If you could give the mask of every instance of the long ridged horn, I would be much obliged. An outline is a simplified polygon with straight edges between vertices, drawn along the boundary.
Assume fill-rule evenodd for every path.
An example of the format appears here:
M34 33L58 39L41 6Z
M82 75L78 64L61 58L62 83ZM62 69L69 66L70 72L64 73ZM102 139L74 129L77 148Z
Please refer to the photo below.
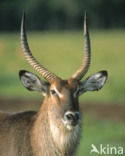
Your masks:
M79 81L80 80L81 80L84 75L85 75L89 68L91 56L91 53L90 42L88 29L87 18L86 12L85 11L84 24L84 55L83 62L80 68L72 75L71 79L75 79Z
M53 73L49 71L38 62L34 57L31 52L28 44L27 37L25 29L25 13L24 13L22 18L21 29L21 43L22 49L24 53L25 58L26 58L32 67L40 74L50 83L51 83L56 79L61 79L58 77Z

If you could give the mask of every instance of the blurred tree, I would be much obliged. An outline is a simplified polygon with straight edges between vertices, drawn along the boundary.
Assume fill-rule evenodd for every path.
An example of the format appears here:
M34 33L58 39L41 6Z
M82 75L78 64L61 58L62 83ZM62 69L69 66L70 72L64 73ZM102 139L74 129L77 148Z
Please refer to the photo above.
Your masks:
M19 29L20 25L20 21L22 14L23 11L25 10L28 17L29 29L35 29L39 30L50 29L80 29L83 21L84 12L86 9L89 14L89 18L90 26L94 28L94 27L99 28L108 28L125 27L125 19L124 21L125 13L125 0L93 0L87 1L89 0L67 0L69 1L61 0L30 0L26 1L14 0L13 1L7 0L1 0L0 3L0 29L1 31L5 30L14 31Z

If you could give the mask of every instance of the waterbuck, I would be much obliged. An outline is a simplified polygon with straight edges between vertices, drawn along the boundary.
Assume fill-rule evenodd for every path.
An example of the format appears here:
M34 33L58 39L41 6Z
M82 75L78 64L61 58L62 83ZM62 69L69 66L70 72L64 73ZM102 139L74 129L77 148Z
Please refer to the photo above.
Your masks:
M82 125L78 99L80 95L88 91L95 91L101 89L105 83L107 79L107 71L101 71L96 73L82 81L80 81L87 72L90 64L90 59L91 55L89 35L86 14L84 18L84 57L83 62L80 68L67 80L63 80L59 77L42 66L33 56L30 50L27 39L26 35L25 26L25 13L22 18L21 31L21 43L23 52L25 57L31 66L48 81L44 81L34 74L26 70L22 70L19 72L19 76L22 83L28 90L33 91L37 91L43 94L44 99L40 108L39 112L30 111L12 114L0 112L0 156L71 156L75 155L76 151L80 138L81 129Z

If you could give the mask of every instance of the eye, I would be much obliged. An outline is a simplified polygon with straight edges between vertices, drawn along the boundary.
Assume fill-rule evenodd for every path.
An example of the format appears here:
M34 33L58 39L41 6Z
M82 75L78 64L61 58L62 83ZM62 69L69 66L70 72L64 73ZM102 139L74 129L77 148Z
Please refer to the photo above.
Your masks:
M55 90L51 90L51 94L54 95L56 94L56 91Z

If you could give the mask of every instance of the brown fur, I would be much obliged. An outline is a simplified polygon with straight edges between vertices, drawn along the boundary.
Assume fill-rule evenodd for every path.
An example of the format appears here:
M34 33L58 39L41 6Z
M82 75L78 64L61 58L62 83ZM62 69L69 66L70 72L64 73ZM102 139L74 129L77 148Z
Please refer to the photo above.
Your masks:
M61 80L59 79L50 84L46 83L39 83L41 82L38 77L29 72L23 71L22 74L25 87L29 89L30 86L34 91L38 91L42 92L45 97L40 109L38 113L32 111L13 114L6 113L0 112L0 156L74 156L80 139L81 125L81 116L80 114L78 97L83 93L87 91L95 91L101 89L105 83L107 79L107 71L101 71L91 76L85 80L81 84L77 81L72 79L67 80ZM32 81L29 84L28 81Z
M13 115L8 114L0 113L0 117L3 116L4 116L3 120L0 121L0 156L31 156L31 149L29 140L30 136L29 137L29 132L33 124L34 120L34 115L37 113L33 112L22 112L24 113L11 114Z
M95 74L85 80L81 84L77 81L72 79L67 80L61 80L59 79L50 84L46 83L39 83L41 82L38 77L29 72L23 71L22 74L25 87L29 89L30 86L34 91L38 91L42 92L45 97L40 109L38 113L32 111L13 114L6 113L0 112L0 156L74 156L80 139L81 125L81 117L79 107L78 96L87 91L94 91L102 88L105 83L107 79L107 71L102 71ZM27 82L32 81L29 83Z
M32 111L13 114L11 114L0 112L0 156L70 156L74 155L77 146L79 141L80 135L80 125L78 126L76 130L70 131L68 132L59 121L54 122L54 119L52 119L53 114L51 112L51 98L47 96L44 100L39 112L37 113ZM56 114L54 118L57 118Z

